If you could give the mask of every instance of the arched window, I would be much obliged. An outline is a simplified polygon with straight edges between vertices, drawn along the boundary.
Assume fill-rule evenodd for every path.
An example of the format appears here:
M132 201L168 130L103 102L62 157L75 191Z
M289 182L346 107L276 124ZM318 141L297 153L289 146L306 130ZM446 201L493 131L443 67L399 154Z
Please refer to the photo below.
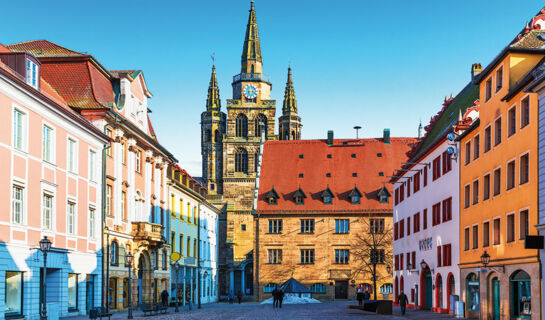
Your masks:
M239 114L236 119L236 137L245 137L245 139L248 135L248 121L247 117L243 114Z
M475 273L470 273L466 278L466 302L467 310L474 311L479 311L479 300L480 302L479 292L480 288L479 283L479 279Z
M260 136L262 131L265 131L265 138L267 135L267 118L265 115L261 114L260 114L256 117L255 122L255 128L256 128L255 132L255 136L259 137Z
M236 150L235 155L235 172L242 172L247 173L248 169L248 154L246 150L241 148L240 148Z
M397 276L396 275L394 282L395 291L394 292L394 301L398 302L399 288L399 281Z
M119 247L117 241L113 241L111 245L110 260L111 265L116 266L118 265L119 261Z
M518 270L513 273L510 278L510 304L512 307L512 316L516 318L529 318L532 316L531 311L531 279L528 273L522 270Z
M441 274L437 274L436 279L436 307L439 308L443 308L443 287L442 278Z
M210 142L211 140L211 132L208 128L206 131L205 129L205 142Z
M253 74L254 72L254 65L251 65L251 68L250 73Z
M294 140L296 139L295 132L296 131L292 131L291 134L291 139Z
M221 142L221 137L220 133L218 129L216 129L214 135L214 142L217 142L215 143Z

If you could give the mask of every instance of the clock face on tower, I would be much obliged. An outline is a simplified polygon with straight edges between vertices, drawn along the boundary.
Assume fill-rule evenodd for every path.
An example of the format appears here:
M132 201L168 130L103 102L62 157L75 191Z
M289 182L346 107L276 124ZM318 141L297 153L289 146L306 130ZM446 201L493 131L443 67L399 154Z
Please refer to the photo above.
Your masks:
M258 90L254 85L250 84L244 87L243 92L244 96L249 99L253 99L257 96Z

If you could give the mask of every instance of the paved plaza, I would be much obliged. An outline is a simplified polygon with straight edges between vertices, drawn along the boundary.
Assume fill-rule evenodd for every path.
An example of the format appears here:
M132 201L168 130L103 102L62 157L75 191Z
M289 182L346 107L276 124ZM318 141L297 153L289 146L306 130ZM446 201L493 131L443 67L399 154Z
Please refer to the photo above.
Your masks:
M182 310L178 313L174 313L172 308L168 314L146 317L143 316L141 311L134 311L134 319L164 320L184 319L207 319L245 319L317 319L321 320L334 319L373 319L384 320L407 319L424 319L428 320L443 319L456 319L448 315L433 313L426 311L419 311L407 310L405 317L401 316L399 307L394 307L394 315L377 315L373 313L347 308L354 302L340 301L317 304L295 305L285 305L280 309L273 309L271 305L264 305L252 302L239 304L216 303L203 305L201 309L194 309L190 311L186 309ZM112 319L127 319L127 312L113 314ZM63 320L82 320L87 318L81 317L75 317L71 318L63 318Z

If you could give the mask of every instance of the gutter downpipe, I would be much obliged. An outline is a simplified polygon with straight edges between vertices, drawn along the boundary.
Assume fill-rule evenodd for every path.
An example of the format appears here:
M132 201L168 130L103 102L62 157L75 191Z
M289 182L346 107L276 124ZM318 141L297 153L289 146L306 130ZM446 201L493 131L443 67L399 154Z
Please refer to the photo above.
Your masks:
M201 309L201 278L200 261L201 249L200 251L201 245L200 234L201 214L201 203L199 203L199 205L197 213L198 217L197 222L197 236L198 240L197 243L198 247L196 248L197 250L197 281L198 289L197 287L198 298L197 303L198 301L198 309Z
M111 148L111 142L109 142L108 145L105 145L102 152L102 217L101 221L102 241L102 251L104 254L104 248L105 244L104 239L105 228L107 227L105 224L106 215L105 211L106 207L106 156L106 151ZM109 257L110 259L109 250L109 232L106 236L106 258L107 262L106 267L106 276L105 278L104 261L104 255L103 253L102 266L102 277L103 285L102 289L103 295L103 303L102 307L105 307L107 314L109 311L108 294L109 272ZM109 125L111 124L106 124L104 127L104 133Z

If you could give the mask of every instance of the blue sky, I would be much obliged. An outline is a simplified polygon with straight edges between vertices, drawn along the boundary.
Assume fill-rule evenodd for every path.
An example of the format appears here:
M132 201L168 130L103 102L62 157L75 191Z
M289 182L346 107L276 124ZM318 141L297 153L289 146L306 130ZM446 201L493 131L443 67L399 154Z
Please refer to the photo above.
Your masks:
M419 119L425 125L440 108L445 95L455 94L470 80L470 64L477 62L487 65L545 3L535 0L518 2L498 0L460 1L331 1L257 0L255 4L265 72L273 84L272 98L277 100L277 116L280 115L288 63L291 62L298 106L303 123L302 138L326 138L326 130L335 130L335 137L354 137L353 125L362 125L360 136L369 137L381 136L383 128L390 128L393 136L416 136ZM142 69L153 97L149 103L152 120L160 142L168 148L193 175L200 176L200 113L204 110L211 65L210 55L215 53L222 106L232 96L231 77L240 72L240 59L249 6L249 0L169 1L120 1L26 1L23 15L20 1L3 2L4 15L0 21L0 43L7 44L37 39L46 39L75 50L92 54L108 69Z

